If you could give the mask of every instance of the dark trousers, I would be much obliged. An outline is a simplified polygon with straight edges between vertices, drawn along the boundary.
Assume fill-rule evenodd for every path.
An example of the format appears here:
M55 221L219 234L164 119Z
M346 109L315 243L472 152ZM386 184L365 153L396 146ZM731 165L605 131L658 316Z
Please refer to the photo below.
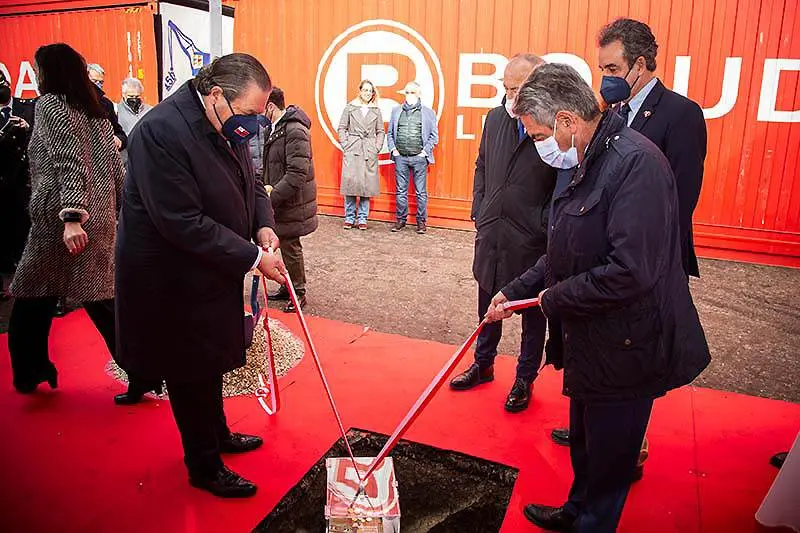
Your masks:
M299 236L292 238L282 238L280 241L280 247L282 258L293 283L298 296L305 294L306 278L302 245Z
M14 301L9 321L8 342L14 381L22 383L36 379L53 366L49 358L48 346L49 334L58 297L46 297L44 298L18 298ZM115 326L114 299L83 303L87 313L104 340L112 356L115 354Z
M537 307L522 311L522 331L519 357L517 367L517 378L532 382L538 375L538 371L541 365L543 354L547 321L539 308ZM475 359L482 370L492 365L497 354L497 348L502 336L502 320L484 326L476 341ZM490 305L493 295L479 288L478 301L478 313L479 321L483 319Z
M223 465L220 453L220 442L229 438L230 434L223 409L222 386L222 374L215 377L199 381L185 382L166 380L170 403L181 437L184 451L184 459L191 478L207 478L213 476Z
M577 533L612 533L616 531L630 487L653 404L652 398L609 403L588 403L573 399L570 403L570 449L574 478L565 510L578 518L573 530Z

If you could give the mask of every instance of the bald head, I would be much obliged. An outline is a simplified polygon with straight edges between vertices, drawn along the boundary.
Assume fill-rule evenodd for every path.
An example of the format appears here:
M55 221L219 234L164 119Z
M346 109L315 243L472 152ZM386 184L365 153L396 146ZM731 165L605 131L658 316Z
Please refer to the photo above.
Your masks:
M513 100L516 96L520 86L522 86L534 70L539 66L545 63L540 57L529 53L520 53L512 57L509 61L504 72L503 81L507 100Z

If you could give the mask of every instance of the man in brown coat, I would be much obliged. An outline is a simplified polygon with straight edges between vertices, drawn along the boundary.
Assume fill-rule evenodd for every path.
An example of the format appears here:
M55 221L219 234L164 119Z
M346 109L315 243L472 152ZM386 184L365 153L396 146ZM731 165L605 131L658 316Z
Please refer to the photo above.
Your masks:
M272 123L272 130L265 143L263 154L263 180L269 194L275 215L276 232L280 240L281 254L298 296L301 307L306 305L306 280L302 245L300 239L318 228L316 186L310 136L311 120L303 110L296 106L286 106L284 92L275 86L268 100L266 115ZM282 287L272 298L280 300L289 300L287 287ZM285 312L295 312L294 305L290 301L285 308Z

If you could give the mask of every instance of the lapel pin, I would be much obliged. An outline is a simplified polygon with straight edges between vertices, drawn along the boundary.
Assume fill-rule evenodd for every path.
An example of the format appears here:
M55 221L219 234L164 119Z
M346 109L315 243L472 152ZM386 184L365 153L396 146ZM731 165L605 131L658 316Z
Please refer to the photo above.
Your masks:
M648 110L647 109L644 113L644 117L647 118L652 114L652 112Z

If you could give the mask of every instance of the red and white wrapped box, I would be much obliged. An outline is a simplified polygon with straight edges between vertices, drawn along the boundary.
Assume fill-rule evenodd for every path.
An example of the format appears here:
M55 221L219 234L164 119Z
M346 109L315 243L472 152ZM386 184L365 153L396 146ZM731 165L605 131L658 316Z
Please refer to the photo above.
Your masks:
M359 491L359 477L350 458L326 458L327 480L327 497L325 509L325 515L328 522L328 532L350 531L354 533L400 533L400 517L399 496L392 457L386 457L365 482L363 491ZM355 457L361 478L367 472L374 458L363 458Z

